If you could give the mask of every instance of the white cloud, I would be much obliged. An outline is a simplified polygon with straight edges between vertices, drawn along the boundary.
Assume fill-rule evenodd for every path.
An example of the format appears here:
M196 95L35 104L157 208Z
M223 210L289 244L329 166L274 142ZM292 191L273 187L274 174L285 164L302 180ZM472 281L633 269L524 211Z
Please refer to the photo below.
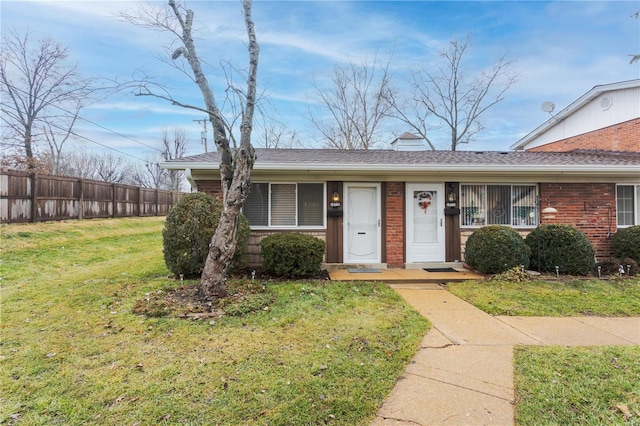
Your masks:
M493 63L500 55L509 52L508 58L516 59L521 81L509 90L506 100L492 109L483 119L486 129L472 149L490 145L497 149L505 149L548 117L539 109L542 101L551 100L560 108L569 104L594 86L640 77L639 63L630 67L628 53L640 53L637 35L640 22L628 16L637 9L637 3L617 1L559 2L387 2L331 1L327 2L261 1L254 1L253 13L261 52L258 82L266 91L276 119L312 139L312 133L303 117L308 107L314 108L313 81L323 82L329 80L334 65L371 60L377 54L380 62L393 52L391 67L399 85L404 84L400 77L416 64L432 67L436 52L450 40L471 34L472 40L468 68L470 74ZM187 77L156 60L155 56L166 53L160 47L170 42L169 35L134 26L117 19L118 11L135 11L136 1L25 1L2 1L2 29L29 27L39 34L48 34L68 47L71 55L86 74L126 78L140 68L155 76L169 87L174 95L196 104L202 103L198 89ZM224 95L226 80L219 68L219 60L228 60L241 69L247 68L246 36L240 1L187 0L196 13L196 41L200 55L212 65L208 76L217 96ZM153 139L163 127L179 126L187 129L190 138L198 141L200 128L192 119L199 119L202 114L163 103L121 94L89 107L84 112L91 119L119 133ZM99 136L118 146L132 144L107 132ZM164 7L165 1L153 1L152 6Z

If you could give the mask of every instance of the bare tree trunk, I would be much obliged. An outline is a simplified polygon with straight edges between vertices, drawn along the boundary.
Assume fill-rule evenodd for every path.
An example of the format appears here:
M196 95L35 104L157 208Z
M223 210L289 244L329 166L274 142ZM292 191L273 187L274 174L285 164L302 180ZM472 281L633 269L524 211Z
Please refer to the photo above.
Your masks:
M179 26L175 26L167 20L154 13L143 14L140 16L120 15L125 19L135 24L168 31L178 36L183 45L174 50L172 57L174 63L181 57L188 62L194 80L201 92L206 108L180 103L170 96L153 93L143 85L139 94L159 97L180 106L206 112L212 125L214 141L219 155L219 166L223 198L223 208L219 222L211 241L198 289L198 297L205 299L226 296L226 272L236 251L238 222L239 216L249 191L251 171L256 158L254 149L251 143L251 133L256 100L256 84L259 50L251 14L252 0L243 0L244 20L248 38L249 67L244 103L241 107L242 119L240 130L241 135L240 146L232 149L230 141L233 137L231 130L216 102L213 91L203 71L192 35L194 12L178 4L175 0L168 0L168 5ZM175 66L184 71L184 66Z
M254 149L251 143L251 136L256 98L256 85L259 49L251 16L251 0L245 0L243 4L245 24L249 40L249 67L246 102L242 112L241 137L239 149L232 154L228 139L225 134L221 115L214 104L212 109L207 103L210 112L210 117L214 130L214 140L221 154L220 173L222 181L223 197L223 208L218 226L211 240L209 254L206 260L200 282L198 292L200 297L205 298L220 297L226 295L226 273L237 248L237 235L239 215L249 192L251 171L256 158Z
M31 126L25 126L24 139L25 158L27 163L27 169L31 170L35 169L35 164L33 152L32 147L32 139Z

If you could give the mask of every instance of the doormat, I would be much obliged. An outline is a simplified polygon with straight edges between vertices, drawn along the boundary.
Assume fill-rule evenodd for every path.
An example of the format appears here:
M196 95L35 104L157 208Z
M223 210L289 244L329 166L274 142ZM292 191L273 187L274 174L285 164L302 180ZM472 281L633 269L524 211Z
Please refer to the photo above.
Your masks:
M445 267L441 268L424 268L422 269L428 272L459 272L458 270L448 267Z
M349 268L346 270L350 273L381 273L381 271L380 269L372 268Z

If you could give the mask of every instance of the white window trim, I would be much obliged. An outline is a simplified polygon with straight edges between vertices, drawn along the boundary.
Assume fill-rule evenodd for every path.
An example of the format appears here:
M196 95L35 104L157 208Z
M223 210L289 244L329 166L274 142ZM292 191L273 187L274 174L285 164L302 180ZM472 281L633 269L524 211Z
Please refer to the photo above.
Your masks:
M483 196L483 203L486 209L488 192L486 188L488 186L509 186L513 195L513 186L531 186L535 187L536 193L536 199L538 199L540 195L540 191L539 184L530 182L508 183L493 182L489 183L475 182L461 182L459 185L461 193L463 186L485 186L485 190ZM459 220L461 229L478 229L488 225L486 222L487 217L485 211L485 223L476 225L463 225L463 212L462 214L463 207L461 204L462 195L460 193L459 200L459 205L461 212ZM536 225L520 225L504 224L500 226L507 226L516 229L532 229L537 227L540 223L539 212L536 212ZM513 205L511 201L510 204L511 214L513 214Z
M298 184L322 184L322 213L322 225L310 226L304 226L292 225L286 226L282 225L274 226L269 225L265 226L262 225L256 226L251 225L250 228L257 231L266 230L272 231L277 230L326 230L327 224L327 217L326 213L327 209L326 191L326 182L314 181L256 181L251 184L267 184L269 189L268 200L268 223L271 224L271 186L275 184L292 184L296 185L296 199L295 203L296 213L296 222L298 222Z
M616 184L615 195L615 209L616 229L622 229L627 228L631 226L640 225L640 201L639 199L640 183L623 183L619 184ZM618 221L618 186L630 186L633 188L634 204L634 216L632 225L620 225Z

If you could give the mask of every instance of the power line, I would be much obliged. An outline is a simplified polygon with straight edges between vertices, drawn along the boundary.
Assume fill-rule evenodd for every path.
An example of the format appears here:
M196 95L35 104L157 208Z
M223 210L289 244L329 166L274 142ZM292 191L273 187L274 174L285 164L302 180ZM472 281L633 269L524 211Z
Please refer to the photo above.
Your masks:
M127 136L115 131L105 127L86 118L79 115L78 118L89 123L109 132L147 147L155 150L161 153L163 152L163 150L145 143L137 140L131 137ZM65 110L61 108L59 108L66 112L69 113L71 112Z
M164 151L153 146L137 140L129 136L124 135L92 121L78 114L77 117L82 120L100 128L106 131L114 134L121 137L132 141L146 147L157 151L161 153ZM74 115L74 113L58 105L52 104L47 104L68 114ZM73 132L69 132L72 134L81 138L87 139L89 141L105 147L110 148L103 144L97 142L85 137L79 135ZM11 88L25 94L29 95L29 93L18 87L11 85ZM58 127L59 130L67 130Z
M132 158L136 160L141 161L147 164L156 164L156 163L145 160L125 152L96 141L89 138L85 136L79 135L72 130L68 132L77 137L98 145L113 151L117 152L122 155ZM68 130L54 124L50 124L51 126L63 131Z

